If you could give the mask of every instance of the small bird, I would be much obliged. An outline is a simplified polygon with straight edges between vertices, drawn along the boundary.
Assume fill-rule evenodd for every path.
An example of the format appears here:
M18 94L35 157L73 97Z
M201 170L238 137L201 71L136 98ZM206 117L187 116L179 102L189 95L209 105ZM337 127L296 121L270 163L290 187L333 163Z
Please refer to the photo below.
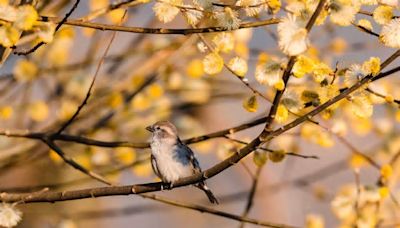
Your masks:
M152 133L151 143L150 144L152 152L151 153L151 162L154 173L165 183L170 183L172 186L178 179L202 172L199 163L195 157L193 151L179 139L176 127L168 121L160 121L145 128ZM212 192L206 185L205 181L202 181L194 185L198 188L204 191L211 203L218 204L218 201Z

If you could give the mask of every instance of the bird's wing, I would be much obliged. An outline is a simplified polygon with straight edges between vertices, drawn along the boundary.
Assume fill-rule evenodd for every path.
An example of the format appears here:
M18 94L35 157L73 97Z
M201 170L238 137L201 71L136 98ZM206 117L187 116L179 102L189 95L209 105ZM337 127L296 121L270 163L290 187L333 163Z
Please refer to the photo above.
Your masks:
M198 173L201 172L200 164L199 163L190 147L185 144L181 142L179 142L184 149L186 153L184 154L188 157L187 158L192 166L193 170L194 173Z
M151 157L151 165L154 172L158 177L162 179L162 178L159 171L157 166L157 162L154 156L152 154Z

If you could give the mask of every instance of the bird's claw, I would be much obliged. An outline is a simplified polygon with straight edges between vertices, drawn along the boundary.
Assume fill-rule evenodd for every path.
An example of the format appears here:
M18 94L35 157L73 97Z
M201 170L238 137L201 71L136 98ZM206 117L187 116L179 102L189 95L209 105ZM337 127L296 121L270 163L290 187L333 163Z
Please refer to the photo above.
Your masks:
M173 188L174 184L171 182L163 182L161 185L161 191L167 190L171 190Z

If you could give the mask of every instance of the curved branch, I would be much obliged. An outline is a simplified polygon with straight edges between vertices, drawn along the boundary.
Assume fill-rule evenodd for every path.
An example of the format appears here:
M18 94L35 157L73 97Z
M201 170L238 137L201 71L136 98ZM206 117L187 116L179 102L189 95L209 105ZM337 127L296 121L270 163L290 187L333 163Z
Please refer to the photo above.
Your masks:
M192 29L174 29L154 28L132 27L114 25L110 25L98 23L86 22L80 20L72 19L67 19L64 24L95 29L106 31L106 30L123 32L136 33L159 34L167 34L188 35L198 33L207 33L227 31L232 31L225 28L219 27L196 28ZM269 25L275 24L279 23L280 19L273 18L265 20L261 21L242 23L238 29L259 27ZM53 17L41 16L38 21L48 22L61 23L60 17Z

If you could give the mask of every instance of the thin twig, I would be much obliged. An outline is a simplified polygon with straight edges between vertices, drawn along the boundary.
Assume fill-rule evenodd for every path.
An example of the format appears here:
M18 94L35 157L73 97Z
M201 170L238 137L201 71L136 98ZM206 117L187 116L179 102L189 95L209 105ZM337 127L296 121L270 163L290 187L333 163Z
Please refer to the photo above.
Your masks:
M72 7L66 14L63 18L58 24L55 29L54 35L68 19L72 14L75 10L80 2L80 0L76 0L73 6ZM19 55L27 55L32 53L42 46L42 45L46 44L45 42L41 41L41 42L37 44L32 48L26 51L20 51L22 52L14 51L14 54Z
M181 203L177 201L168 200L155 195L145 194L147 195L141 195L142 197L155 200L160 202L179 207L184 208L195 210L204 213L220 216L238 221L254 224L261 226L279 228L294 228L294 226L291 226L287 225L268 222L265 222L253 219L246 218L242 216L237 215L228 213L226 212L217 210L199 205L192 204L186 203Z
M110 40L98 64L94 75L88 90L84 99L75 112L60 128L57 132L59 134L63 132L68 126L72 124L75 119L79 114L82 109L87 103L87 102L90 97L92 89L96 80L97 76L104 61L104 60L108 53L112 43L114 41L116 34L116 32L113 32ZM122 21L125 16L126 12L125 12L121 20Z

